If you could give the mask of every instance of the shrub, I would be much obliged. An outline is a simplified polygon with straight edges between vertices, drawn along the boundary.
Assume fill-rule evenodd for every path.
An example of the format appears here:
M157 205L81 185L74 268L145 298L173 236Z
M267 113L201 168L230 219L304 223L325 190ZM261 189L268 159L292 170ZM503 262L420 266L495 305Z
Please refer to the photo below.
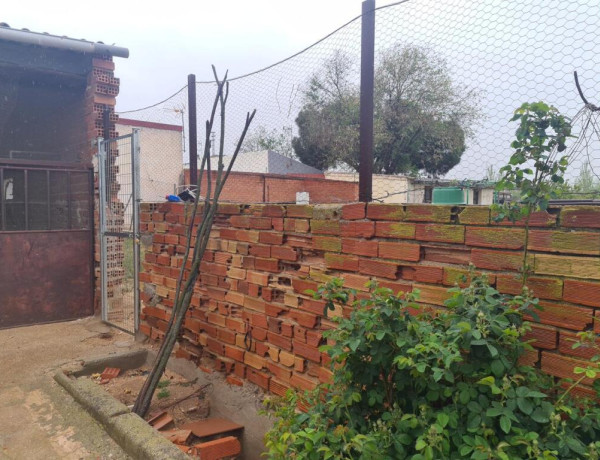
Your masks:
M521 340L528 327L522 318L524 312L536 307L537 301L526 296L504 296L491 287L485 278L472 275L472 280L467 287L451 289L452 296L444 310L423 309L415 303L418 293L397 296L387 289L372 287L370 299L353 301L354 308L350 318L337 318L338 328L325 332L329 345L321 347L332 357L333 382L303 396L290 391L283 400L271 400L268 404L276 419L273 429L265 435L269 458L336 459L545 459L600 458L600 411L595 407L571 401L569 394L558 394L551 378L531 367L519 365L519 358L530 346ZM319 288L315 296L326 299L329 305L355 297L355 292L343 289L339 279ZM296 410L299 404L306 408L306 413Z

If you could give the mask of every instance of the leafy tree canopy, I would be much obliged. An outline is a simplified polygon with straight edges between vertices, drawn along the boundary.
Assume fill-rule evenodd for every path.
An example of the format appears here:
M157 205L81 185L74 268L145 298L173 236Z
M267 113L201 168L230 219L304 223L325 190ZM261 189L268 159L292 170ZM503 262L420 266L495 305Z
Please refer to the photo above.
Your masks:
M471 129L478 116L478 98L475 92L459 86L452 81L446 62L429 49L410 45L396 45L381 54L375 73L374 173L390 174L424 172L434 176L442 175L458 164L465 149L465 138L471 134ZM293 150L302 162L323 169L344 165L358 170L359 162L359 87L355 64L350 57L338 50L319 72L312 76L304 95L304 104L297 118L298 136L293 139Z

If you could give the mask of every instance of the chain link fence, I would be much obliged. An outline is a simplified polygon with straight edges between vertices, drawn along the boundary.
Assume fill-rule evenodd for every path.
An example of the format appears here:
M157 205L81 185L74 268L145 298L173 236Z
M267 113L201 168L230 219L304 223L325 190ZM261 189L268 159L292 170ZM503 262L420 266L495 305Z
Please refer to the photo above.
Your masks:
M573 119L576 136L569 145L571 164L568 175L572 196L594 197L600 186L600 121L592 103L600 103L600 34L596 31L600 18L600 6L596 0L559 1L555 0L508 0L504 1L422 0L394 3L375 9L375 47L373 200L385 202L434 202L434 189L447 188L446 199L486 204L498 197L493 190L499 169L508 161L516 125L509 121L515 109L525 102L545 101ZM270 67L230 80L225 139L225 154L232 154L248 110L258 109L237 164L230 186L239 192L226 195L228 200L250 200L245 189L262 186L247 177L261 175L263 191L252 196L252 201L294 201L294 194L274 192L273 187L309 192L311 201L356 201L358 197L361 22L360 15L304 50ZM144 109L120 114L122 118L180 126L181 140L187 133L187 92L185 87L171 98ZM203 122L208 118L215 92L215 83L197 81L198 152L202 153L206 138ZM187 162L184 142L178 146L162 138L151 141L160 154L161 170L178 154ZM149 148L142 137L142 187L163 191L173 185L143 166ZM579 72L583 92L591 102L587 107L577 93L572 72ZM286 176L289 182L265 185L270 175ZM209 140L219 139L219 132L208 133ZM182 174L179 185L186 186L186 176Z

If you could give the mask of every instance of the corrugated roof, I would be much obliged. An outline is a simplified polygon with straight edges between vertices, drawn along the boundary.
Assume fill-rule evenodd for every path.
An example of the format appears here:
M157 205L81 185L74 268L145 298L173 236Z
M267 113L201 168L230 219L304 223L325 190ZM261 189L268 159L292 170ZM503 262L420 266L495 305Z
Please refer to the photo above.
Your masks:
M95 42L84 39L78 39L65 36L54 35L47 32L33 32L26 28L20 29L11 28L6 22L0 22L0 40L4 40L14 42L44 47L51 48L63 49L77 52L95 54L107 54L112 56L129 58L129 49L113 45L107 45L100 41Z

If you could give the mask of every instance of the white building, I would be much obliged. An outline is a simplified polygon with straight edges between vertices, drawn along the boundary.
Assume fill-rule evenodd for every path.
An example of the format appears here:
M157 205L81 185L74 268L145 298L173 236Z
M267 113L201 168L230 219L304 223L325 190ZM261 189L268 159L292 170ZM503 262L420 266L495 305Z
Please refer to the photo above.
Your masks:
M166 195L174 193L179 185L181 180L183 169L183 126L119 118L116 129L120 136L131 133L132 129L136 128L140 130L139 138L140 146L140 178L141 200L148 202L164 201ZM131 164L117 161L120 174L130 172Z

